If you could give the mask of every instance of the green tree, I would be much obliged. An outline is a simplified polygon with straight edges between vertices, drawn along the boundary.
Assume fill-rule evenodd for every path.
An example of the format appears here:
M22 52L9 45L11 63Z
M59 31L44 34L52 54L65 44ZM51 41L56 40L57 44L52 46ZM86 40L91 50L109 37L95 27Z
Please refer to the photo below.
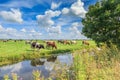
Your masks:
M102 0L98 2L94 5L92 5L89 7L89 11L86 14L86 18L82 20L82 22L84 26L82 30L83 34L89 38L90 38L96 41L96 42L99 46L99 43L106 43L108 45L111 43L116 44L114 45L120 46L120 0Z

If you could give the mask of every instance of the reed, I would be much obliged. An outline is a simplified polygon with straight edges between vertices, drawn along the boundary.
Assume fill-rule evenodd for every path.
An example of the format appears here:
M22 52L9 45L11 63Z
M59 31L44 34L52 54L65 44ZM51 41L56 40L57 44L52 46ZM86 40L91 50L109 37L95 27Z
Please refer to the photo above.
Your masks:
M74 62L72 70L76 73L74 73L75 80L119 80L120 76L120 69L118 69L120 66L120 50L114 45L110 46L112 47L107 47L106 45L102 46L100 50L96 49L98 48L87 49L85 52L84 50L79 52L78 50L77 52L73 54L74 56Z

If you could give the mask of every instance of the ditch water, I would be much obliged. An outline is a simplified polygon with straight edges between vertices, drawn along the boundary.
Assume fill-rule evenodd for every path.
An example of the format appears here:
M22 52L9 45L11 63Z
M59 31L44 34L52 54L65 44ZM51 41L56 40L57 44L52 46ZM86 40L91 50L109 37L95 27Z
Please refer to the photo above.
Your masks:
M65 53L67 54L60 54L56 56L52 56L47 58L43 58L31 60L24 61L14 64L0 67L0 80L3 80L3 76L6 74L9 75L10 79L11 77L11 73L15 73L20 77L18 78L22 78L22 80L33 80L33 78L32 74L33 70L37 70L41 71L41 75L45 77L46 78L48 78L53 71L54 73L54 67L58 67L62 65L66 65L69 66L73 63L73 59L72 54L71 54Z

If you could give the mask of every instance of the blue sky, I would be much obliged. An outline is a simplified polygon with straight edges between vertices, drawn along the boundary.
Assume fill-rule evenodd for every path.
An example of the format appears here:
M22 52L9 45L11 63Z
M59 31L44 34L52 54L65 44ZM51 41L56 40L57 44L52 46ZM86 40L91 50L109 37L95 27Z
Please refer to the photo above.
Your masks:
M88 8L90 5L94 5L98 0L0 0L0 39L83 39L87 38L85 36L81 34L82 28L83 27L84 27L81 22L82 19L85 18L85 14L88 12Z

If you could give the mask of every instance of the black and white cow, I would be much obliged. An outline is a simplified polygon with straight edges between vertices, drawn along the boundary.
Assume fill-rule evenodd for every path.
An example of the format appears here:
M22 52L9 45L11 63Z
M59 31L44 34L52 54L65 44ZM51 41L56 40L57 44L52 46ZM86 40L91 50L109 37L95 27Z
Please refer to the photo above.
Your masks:
M44 45L37 42L32 42L31 44L31 48L35 49L35 48L39 49L43 48L44 50Z

